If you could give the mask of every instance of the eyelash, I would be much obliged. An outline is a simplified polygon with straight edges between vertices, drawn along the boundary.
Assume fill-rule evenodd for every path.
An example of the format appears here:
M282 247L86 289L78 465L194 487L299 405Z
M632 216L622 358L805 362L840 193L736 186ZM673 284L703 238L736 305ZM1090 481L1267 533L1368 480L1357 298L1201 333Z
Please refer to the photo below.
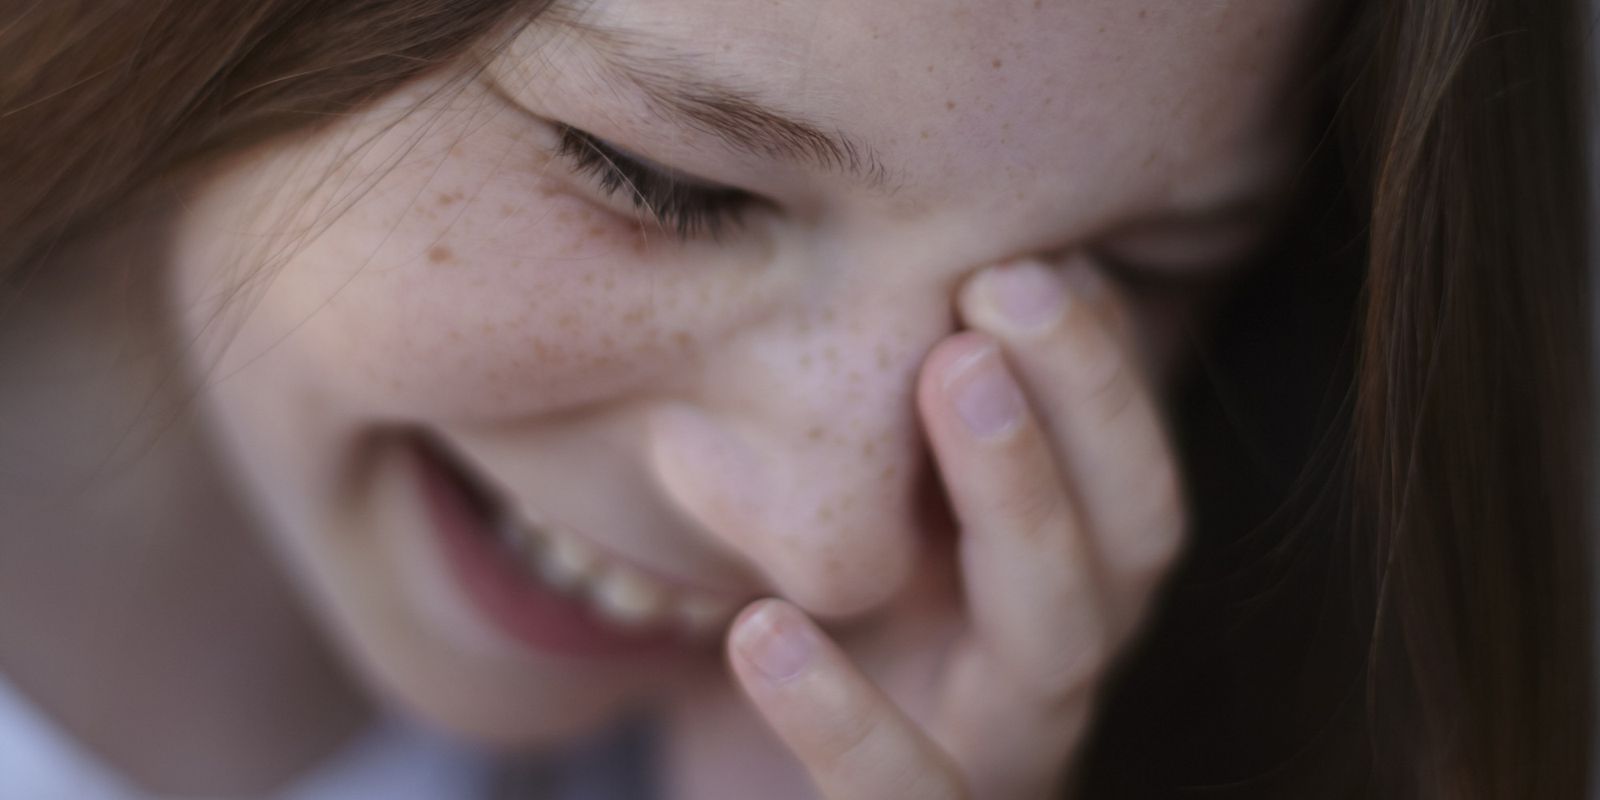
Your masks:
M680 240L689 240L705 233L715 240L727 229L743 224L744 215L759 199L753 195L741 190L687 181L640 162L584 131L561 124L557 155L565 159L580 173L595 179L607 197L627 191L635 208L650 214L663 227L673 230Z
M595 179L607 197L627 191L634 207L651 215L659 225L673 231L680 240L687 241L705 233L715 240L728 229L741 225L748 210L762 200L743 190L689 181L640 162L587 132L561 124L557 155L567 160L579 173ZM1105 271L1132 293L1142 296L1174 294L1210 286L1213 282L1204 278L1187 280L1158 275L1097 251L1095 257Z

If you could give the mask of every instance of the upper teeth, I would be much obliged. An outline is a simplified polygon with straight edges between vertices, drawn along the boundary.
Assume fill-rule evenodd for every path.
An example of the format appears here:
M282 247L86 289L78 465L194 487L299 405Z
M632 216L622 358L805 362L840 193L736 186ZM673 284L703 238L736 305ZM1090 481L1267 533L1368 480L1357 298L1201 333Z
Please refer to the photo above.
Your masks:
M665 584L640 571L609 558L577 536L554 525L533 526L509 514L501 514L498 534L545 584L564 593L584 599L597 616L630 629L660 628L673 624L682 632L699 639L715 635L738 610L732 599Z

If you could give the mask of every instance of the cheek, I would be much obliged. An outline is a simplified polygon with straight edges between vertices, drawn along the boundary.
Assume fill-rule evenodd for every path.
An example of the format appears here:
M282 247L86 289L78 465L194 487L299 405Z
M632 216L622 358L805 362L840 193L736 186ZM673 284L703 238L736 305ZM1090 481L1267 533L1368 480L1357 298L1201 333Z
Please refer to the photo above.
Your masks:
M756 302L755 265L766 257L758 245L680 244L668 234L583 200L545 164L510 166L479 142L459 141L442 160L415 159L389 172L279 270L250 314L241 340L246 350L268 347L289 358L297 380L363 416L466 419L532 415L610 397L688 364Z

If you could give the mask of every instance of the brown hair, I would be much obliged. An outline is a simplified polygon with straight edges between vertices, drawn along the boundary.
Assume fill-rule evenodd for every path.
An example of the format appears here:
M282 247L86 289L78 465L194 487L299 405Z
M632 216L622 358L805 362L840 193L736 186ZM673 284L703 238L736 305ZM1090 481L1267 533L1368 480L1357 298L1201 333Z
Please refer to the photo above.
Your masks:
M1211 379L1182 428L1198 509L1198 543L1143 645L1110 693L1083 774L1086 788L1106 796L1167 796L1184 790L1239 796L1377 795L1386 797L1573 798L1584 796L1592 720L1589 516L1592 390L1584 23L1577 0L1383 0L1346 6L1320 77L1328 90L1327 131L1306 174L1307 202L1291 253L1303 268L1264 270L1242 289L1209 354ZM32 0L0 6L0 279L44 266L52 248L175 171L347 114L541 10L546 3L504 0ZM1251 450L1237 445L1252 435L1257 473L1208 469L1201 453ZM1249 555L1270 567L1270 580L1237 580ZM1318 393L1330 384L1347 401L1319 415ZM1304 501L1301 525L1271 512Z
M150 183L207 158L221 156L285 134L307 130L351 112L412 79L450 63L495 32L510 28L515 14L529 19L549 0L360 0L347 2L183 0L24 0L0 5L0 168L8 185L0 197L0 277L17 270L76 227L89 223Z
M1362 116L1376 121L1368 279L1354 442L1378 582L1375 656L1396 662L1376 687L1380 700L1415 703L1421 729L1387 742L1413 755L1405 773L1388 776L1404 787L1440 786L1457 796L1578 797L1586 769L1591 701L1589 517L1592 393L1589 183L1586 68L1579 37L1589 28L1575 3L1433 0L1427 3L1381 4L1371 72L1359 86Z

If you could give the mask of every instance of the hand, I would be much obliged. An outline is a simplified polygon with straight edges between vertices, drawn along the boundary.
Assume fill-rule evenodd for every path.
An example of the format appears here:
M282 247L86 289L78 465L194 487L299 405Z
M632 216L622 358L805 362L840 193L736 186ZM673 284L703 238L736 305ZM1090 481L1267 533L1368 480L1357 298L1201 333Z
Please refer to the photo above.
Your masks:
M807 770L822 796L834 800L928 800L972 797L1017 800L1058 796L1065 772L1088 727L1096 689L1114 655L1131 636L1154 589L1180 550L1187 519L1177 466L1154 400L1129 346L1128 314L1108 283L1082 261L1052 268L1028 262L986 270L963 287L957 304L967 330L940 343L926 360L917 389L918 405L960 527L958 562L967 602L963 631L943 668L932 714L925 726L914 722L797 608L778 599L755 602L736 619L729 636L728 657L741 686L766 720Z

